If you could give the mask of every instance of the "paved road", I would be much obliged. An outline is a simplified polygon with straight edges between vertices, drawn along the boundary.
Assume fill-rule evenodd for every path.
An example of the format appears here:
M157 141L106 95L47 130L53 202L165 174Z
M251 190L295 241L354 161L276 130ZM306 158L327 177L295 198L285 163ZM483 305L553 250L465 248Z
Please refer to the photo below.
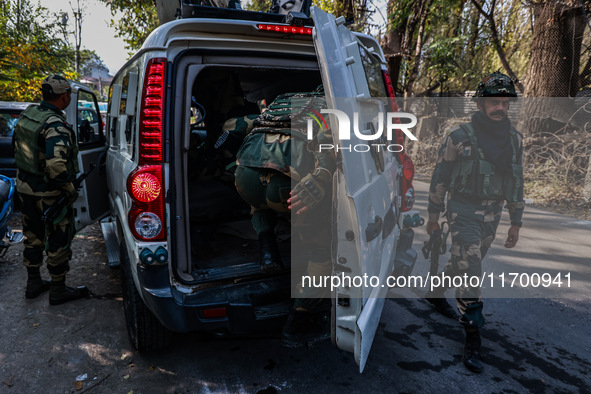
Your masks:
M311 349L285 349L275 334L254 338L229 338L178 334L169 350L142 356L132 350L127 340L118 283L118 271L110 270L104 262L106 258L98 227L94 226L83 230L74 241L75 256L69 281L73 284L86 283L97 293L108 295L103 299L84 300L49 308L46 299L26 300L22 295L26 271L20 266L21 248L13 248L0 268L0 393L149 393L201 393L224 392L238 393L429 392L591 392L591 291L576 291L567 299L529 298L498 298L485 300L486 325L483 331L483 343L486 359L485 371L479 375L472 374L461 365L463 331L457 322L437 315L421 298L388 299L365 371L360 375L351 355L325 342ZM591 223L528 208L520 242L514 250L502 248L506 226L506 220L498 232L500 236L485 262L485 269L493 271L540 268L570 271L580 279L589 278ZM426 274L428 263L420 256L414 273ZM416 245L417 251L425 238L424 227L417 230ZM425 185L417 183L419 201L426 201ZM80 391L76 390L76 378L85 374Z

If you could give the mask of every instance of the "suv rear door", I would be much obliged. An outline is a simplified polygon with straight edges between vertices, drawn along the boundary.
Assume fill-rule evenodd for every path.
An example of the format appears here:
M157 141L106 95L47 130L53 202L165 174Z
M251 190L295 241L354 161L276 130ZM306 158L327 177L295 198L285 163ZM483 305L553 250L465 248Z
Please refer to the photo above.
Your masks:
M334 274L355 277L379 278L366 281L368 286L339 286L333 294L332 338L338 347L353 353L360 370L364 369L382 311L387 290L386 279L392 271L399 230L395 225L395 210L399 193L396 178L398 165L394 156L383 147L378 150L370 145L389 142L382 139L374 141L357 138L353 130L339 130L331 119L334 145L371 147L371 151L365 152L341 150L337 156L341 162L336 173L336 250ZM381 72L381 59L372 48L365 47L357 37L344 26L344 19L338 19L312 6L312 16L315 24L314 41L320 65L329 108L345 112L351 120L351 127L354 121L353 112L359 113L360 132L367 135L374 134L379 127L377 114L385 111L387 101L376 96L387 97ZM350 140L340 141L346 131L352 135Z

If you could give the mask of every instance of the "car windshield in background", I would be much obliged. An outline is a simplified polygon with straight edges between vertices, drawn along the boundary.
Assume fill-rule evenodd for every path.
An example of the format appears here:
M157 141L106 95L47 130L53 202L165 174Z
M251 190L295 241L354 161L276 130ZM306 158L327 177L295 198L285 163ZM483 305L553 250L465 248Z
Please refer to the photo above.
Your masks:
M16 168L14 162L14 153L12 145L12 137L14 133L14 130L21 113L32 103L22 102L0 102L0 174L12 177L16 177Z

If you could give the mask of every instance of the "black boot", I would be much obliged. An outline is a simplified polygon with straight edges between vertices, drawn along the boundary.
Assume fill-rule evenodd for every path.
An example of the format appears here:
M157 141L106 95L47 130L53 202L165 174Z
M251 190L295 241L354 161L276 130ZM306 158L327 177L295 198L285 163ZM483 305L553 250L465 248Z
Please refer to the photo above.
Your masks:
M454 309L447 301L444 295L445 288L440 290L430 291L425 295L425 300L432 304L437 312L444 316L455 319L458 317Z
M330 316L329 311L323 311L309 312L292 309L287 321L282 330L282 345L289 347L301 347L306 345L310 345L316 342L330 338Z
M28 280L27 280L25 296L28 299L36 298L37 297L44 292L50 290L50 282L41 278L39 267L27 267Z
M481 351L481 339L480 334L478 328L470 327L466 327L466 337L464 347L463 358L463 362L466 367L472 372L479 373L483 371L483 367Z
M260 258L261 270L266 273L267 272L272 272L281 269L282 265L278 247L275 235L273 230L261 232L258 236L259 240L260 254Z
M58 281L52 281L49 296L49 305L59 305L71 301L86 297L89 293L88 289L84 286L80 286L75 288L69 287L65 285L65 278Z

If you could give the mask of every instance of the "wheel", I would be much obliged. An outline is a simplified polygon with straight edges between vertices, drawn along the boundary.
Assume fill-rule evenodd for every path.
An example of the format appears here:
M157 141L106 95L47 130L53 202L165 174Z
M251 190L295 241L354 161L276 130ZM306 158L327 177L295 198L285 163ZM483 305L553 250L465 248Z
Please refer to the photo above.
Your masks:
M126 323L129 339L135 349L139 351L148 351L161 349L170 343L172 335L171 331L164 327L146 306L143 301L135 285L131 271L130 262L125 245L121 242L120 249L121 275L121 280L123 300Z

